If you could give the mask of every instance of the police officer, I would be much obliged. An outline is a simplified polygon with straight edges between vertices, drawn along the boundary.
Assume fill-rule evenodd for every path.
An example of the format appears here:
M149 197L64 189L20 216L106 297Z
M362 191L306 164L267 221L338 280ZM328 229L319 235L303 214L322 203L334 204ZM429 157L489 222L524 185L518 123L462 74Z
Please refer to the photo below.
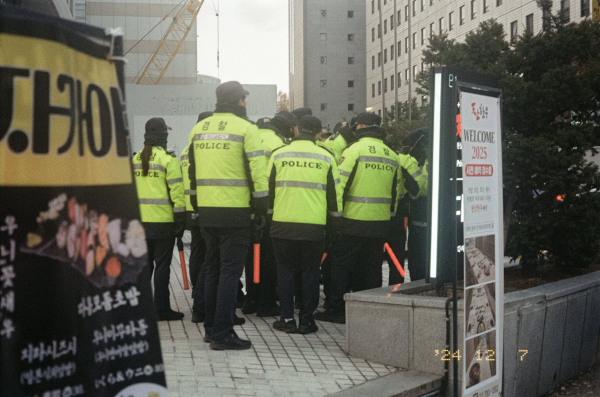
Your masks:
M321 146L333 153L337 163L339 163L342 153L346 148L349 145L355 142L356 138L354 130L356 127L355 123L356 119L354 117L349 124L342 122L338 123L334 128L334 134L330 136L327 140L319 144Z
M298 108L292 111L291 113L295 116L297 120L299 120L303 117L307 115L312 115L312 111L310 108L304 107L302 108Z
M401 265L404 266L406 239L406 234L405 220L408 216L410 201L418 196L419 192L419 184L415 179L421 175L421 171L417 165L415 159L409 155L398 153L398 160L400 170L398 184L398 202L396 214L391 217L390 224L390 232L388 240L389 245ZM384 255L389 265L389 285L404 283L404 279L394 264L387 250Z
M205 342L210 342L210 348L217 350L242 350L251 348L251 341L241 340L233 330L238 285L251 241L251 216L253 212L260 217L266 216L268 205L268 186L266 174L266 160L257 126L246 118L246 97L248 93L239 82L231 81L219 85L216 90L217 104L213 115L197 124L190 133L190 141L193 145L199 222L206 245L204 292L206 317L204 322ZM196 306L201 301L195 289L194 294L194 311L199 311Z
M170 306L169 291L170 268L176 236L182 235L185 227L185 205L184 190L181 171L177 158L167 154L166 149L169 128L163 118L152 118L145 124L144 149L133 157L133 166L140 207L141 219L145 230L148 249L148 278L154 273L154 301L159 321L181 320L184 316L182 312L173 311Z
M312 333L318 330L313 318L313 314L319 303L319 266L325 246L324 241L328 214L335 219L342 217L342 198L337 167L332 155L315 144L315 137L321 130L321 120L311 116L305 116L300 120L299 131L290 145L275 151L269 162L269 187L273 211L273 220L271 228L271 235L278 267L278 284L281 308L281 318L272 324L275 329L290 333L298 332L304 334ZM299 328L294 318L294 308L295 276L299 271L302 275L302 307L299 314Z
M196 287L203 288L203 279L198 281L205 254L205 243L201 235L196 212L197 206L195 183L193 189L191 188L190 169L192 165L190 161L189 150L191 145L189 145L182 151L180 162L183 178L186 207L186 229L191 231L191 237L190 254L188 263L189 271L189 276L192 286L192 292ZM198 313L192 312L192 322L202 322L204 319L204 311ZM203 112L198 115L197 123L206 118L212 116L212 112ZM195 176L195 170L191 173ZM199 306L204 307L203 303ZM200 296L204 296L201 292Z
M427 200L428 189L427 154L427 145L429 136L427 128L420 128L408 134L403 141L403 151L411 155L419 168L420 174L415 178L419 184L420 189L416 198L410 201L410 206L408 220L408 267L411 281L425 279L427 275L426 250L428 209Z
M339 171L341 178L341 187L344 192L344 214L342 234L338 237L332 248L332 269L331 306L326 311L315 315L316 320L345 323L345 312L343 296L348 286L349 273L359 267L361 276L361 283L351 287L356 290L382 287L382 273L383 245L388 236L390 215L396 210L398 171L398 159L396 153L382 142L386 133L380 126L381 118L373 113L362 113L356 119L356 136L358 140L344 151L340 160Z
M253 255L248 255L245 268L246 286L247 293L242 312L248 314L256 313L260 317L268 317L280 315L280 310L277 304L277 271L269 231L271 222L267 222L262 233L260 263L260 283L256 284L253 282L254 274ZM297 124L297 120L293 114L287 111L281 111L272 118L263 118L258 120L257 124L267 159L271 157L273 151L286 145L294 135L294 129Z

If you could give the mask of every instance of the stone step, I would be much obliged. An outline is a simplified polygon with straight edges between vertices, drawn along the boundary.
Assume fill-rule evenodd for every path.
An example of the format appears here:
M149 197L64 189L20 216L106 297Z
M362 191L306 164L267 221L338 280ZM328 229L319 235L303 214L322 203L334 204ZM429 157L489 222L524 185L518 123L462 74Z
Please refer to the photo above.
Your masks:
M364 383L346 390L334 394L331 396L344 397L362 397L366 396L379 397L418 397L426 395L434 396L436 391L442 387L442 376L428 374L416 371L401 371L373 380Z

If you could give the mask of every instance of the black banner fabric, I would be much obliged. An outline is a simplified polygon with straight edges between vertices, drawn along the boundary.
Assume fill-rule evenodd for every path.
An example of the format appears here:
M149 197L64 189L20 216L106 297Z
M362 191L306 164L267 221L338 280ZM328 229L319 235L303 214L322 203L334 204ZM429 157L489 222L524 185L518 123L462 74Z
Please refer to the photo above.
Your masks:
M144 229L140 221L136 190L132 176L131 157L123 92L122 37L99 29L0 5L0 396L70 397L75 396L166 396L167 392L155 311L153 306Z

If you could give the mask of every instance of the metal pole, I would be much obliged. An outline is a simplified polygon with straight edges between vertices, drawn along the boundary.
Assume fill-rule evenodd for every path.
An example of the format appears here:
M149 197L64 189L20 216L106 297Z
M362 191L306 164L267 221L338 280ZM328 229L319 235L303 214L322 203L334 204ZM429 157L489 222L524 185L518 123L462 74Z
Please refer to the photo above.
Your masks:
M383 30L382 11L381 0L378 0L379 18L379 28L378 32L380 41L381 67L381 80L382 86L384 83L384 69L383 48L383 34L384 36ZM387 117L386 113L385 100L385 91L387 87L387 83L383 90L382 95L382 103L383 123L385 126Z
M408 39L407 41L409 46L408 51L409 60L408 64L409 76L408 86L409 84L408 91L409 89L408 96L408 118L409 122L412 121L412 79L414 78L412 75L412 25L411 27L412 21L412 14L413 10L411 8L410 0L409 0L408 5L408 25L409 23L408 30Z
M398 15L397 12L397 0L394 0L394 19L395 23L394 30L394 48L396 53L395 56L394 69L394 73L395 79L398 79L398 72L397 74L398 66L398 61L397 32L397 28L399 25L400 20L397 20ZM395 92L394 101L394 119L397 123L399 121L398 92L398 84L397 81L394 88Z

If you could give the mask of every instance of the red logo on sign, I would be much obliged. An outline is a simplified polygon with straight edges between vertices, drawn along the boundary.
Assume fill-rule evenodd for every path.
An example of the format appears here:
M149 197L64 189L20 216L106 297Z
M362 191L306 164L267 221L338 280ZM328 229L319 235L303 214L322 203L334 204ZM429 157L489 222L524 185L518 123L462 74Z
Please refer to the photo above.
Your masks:
M493 174L493 165L480 165L468 164L465 168L465 175L468 177L491 177Z
M488 107L481 104L478 107L476 102L475 104L475 102L471 104L472 108L472 112L473 114L476 118L476 120L480 120L480 118L486 119L488 116Z

